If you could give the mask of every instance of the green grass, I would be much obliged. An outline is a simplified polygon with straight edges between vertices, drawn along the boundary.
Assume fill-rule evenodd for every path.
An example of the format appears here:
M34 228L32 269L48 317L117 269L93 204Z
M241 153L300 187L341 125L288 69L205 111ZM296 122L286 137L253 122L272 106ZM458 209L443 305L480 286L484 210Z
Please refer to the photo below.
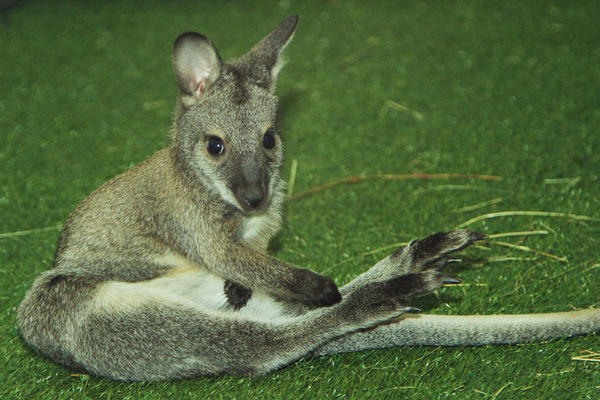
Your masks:
M169 57L174 39L185 30L198 30L213 40L225 60L244 53L287 15L300 14L300 25L287 51L289 61L278 83L287 153L284 175L289 177L292 159L298 160L295 192L353 175L427 173L489 174L503 176L503 181L449 180L370 181L331 188L287 204L287 224L271 248L279 258L326 273L343 285L386 254L372 250L451 228L484 213L517 210L558 212L600 218L600 37L600 3L591 1L505 2L327 1L268 1L139 2L31 1L10 10L0 28L0 234L61 225L78 202L98 186L166 145L176 90ZM119 383L77 375L32 352L20 339L15 320L17 306L37 274L51 267L58 231L54 230L0 239L0 395L2 399L316 398L355 398L600 399L600 364L571 361L584 350L600 351L599 335L526 345L473 348L401 348L304 360L261 379L224 377L144 384ZM482 314L562 311L597 306L600 295L600 226L598 220L523 216L490 219L473 224L471 228L493 233L541 229L550 234L525 238L522 245L568 259L566 263L500 246L465 251L466 262L452 270L471 286L449 287L414 302L429 313ZM534 260L482 262L485 257L526 257ZM503 201L471 211L455 210L499 198ZM384 109L389 100L408 110ZM503 239L518 244L520 237Z

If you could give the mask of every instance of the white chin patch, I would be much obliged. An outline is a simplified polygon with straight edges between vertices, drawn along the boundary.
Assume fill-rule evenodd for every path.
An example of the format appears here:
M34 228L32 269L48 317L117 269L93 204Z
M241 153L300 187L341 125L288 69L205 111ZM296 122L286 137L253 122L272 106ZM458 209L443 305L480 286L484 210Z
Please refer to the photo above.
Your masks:
M242 230L240 236L242 240L247 241L251 241L260 236L266 231L273 222L273 218L271 216L264 214L261 215L253 216L246 219Z

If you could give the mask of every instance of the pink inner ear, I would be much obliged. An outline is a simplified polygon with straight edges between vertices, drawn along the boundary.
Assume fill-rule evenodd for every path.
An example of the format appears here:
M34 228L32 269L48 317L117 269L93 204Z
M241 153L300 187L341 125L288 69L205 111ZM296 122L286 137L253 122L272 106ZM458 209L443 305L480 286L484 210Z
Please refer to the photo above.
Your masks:
M202 80L200 80L194 89L194 94L197 98L201 96L204 92L206 84L206 82L203 78Z

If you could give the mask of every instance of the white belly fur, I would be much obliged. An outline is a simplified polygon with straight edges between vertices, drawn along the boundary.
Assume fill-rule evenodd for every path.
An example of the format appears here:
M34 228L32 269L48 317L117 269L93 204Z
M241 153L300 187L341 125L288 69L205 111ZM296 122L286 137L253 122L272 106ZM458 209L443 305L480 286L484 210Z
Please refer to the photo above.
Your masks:
M253 292L251 298L244 307L237 311L233 310L228 304L224 291L224 280L210 273L200 270L189 270L179 273L165 276L148 281L134 283L120 282L106 282L98 289L94 301L93 308L107 312L117 312L129 310L154 304L168 304L186 308L206 314L216 314L229 317L268 323L279 324L289 321L292 317L285 315L283 307L271 297L261 292Z

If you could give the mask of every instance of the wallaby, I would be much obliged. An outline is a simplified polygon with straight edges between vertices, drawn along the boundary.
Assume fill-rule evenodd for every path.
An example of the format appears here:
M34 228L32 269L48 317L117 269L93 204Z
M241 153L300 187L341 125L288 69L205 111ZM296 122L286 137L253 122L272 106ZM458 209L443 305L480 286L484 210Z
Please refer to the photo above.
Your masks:
M600 328L600 310L521 316L468 317L441 317L422 315L408 304L409 299L461 281L442 272L451 254L487 236L468 230L439 233L401 248L339 290L330 278L285 263L266 254L268 242L280 227L283 198L281 171L283 148L276 121L277 101L274 92L284 49L295 31L298 16L288 17L245 56L225 64L210 41L198 33L184 33L174 42L173 61L179 93L169 147L98 188L75 209L62 229L53 268L37 278L19 308L18 321L23 337L33 348L61 364L91 374L129 381L161 380L219 374L261 375L282 367L302 357L402 345L482 345L492 343L513 343L593 332Z

